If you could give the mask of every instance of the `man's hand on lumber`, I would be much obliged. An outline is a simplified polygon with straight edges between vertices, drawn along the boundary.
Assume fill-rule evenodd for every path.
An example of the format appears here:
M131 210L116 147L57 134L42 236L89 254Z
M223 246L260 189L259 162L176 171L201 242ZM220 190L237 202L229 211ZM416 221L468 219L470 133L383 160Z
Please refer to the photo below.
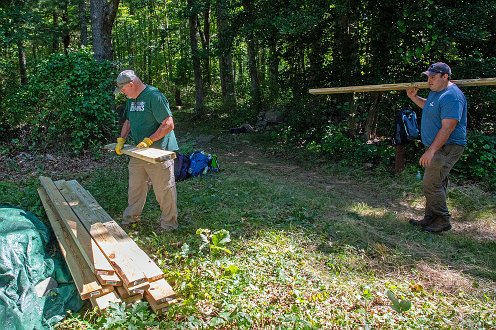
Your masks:
M124 146L125 142L125 138L121 137L118 137L117 139L117 143L115 147L115 151L117 155L122 155L122 149Z
M153 143L153 142L150 138L146 137L145 137L142 142L141 142L136 146L139 148L146 148L150 147Z

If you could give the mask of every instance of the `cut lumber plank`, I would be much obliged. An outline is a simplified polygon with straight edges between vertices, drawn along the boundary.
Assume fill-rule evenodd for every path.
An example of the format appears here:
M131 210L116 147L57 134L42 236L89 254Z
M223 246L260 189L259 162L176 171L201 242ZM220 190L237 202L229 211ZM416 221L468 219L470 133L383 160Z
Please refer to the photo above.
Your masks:
M176 294L172 288L169 284L165 279L160 279L160 280L150 283L150 287L146 291L145 295L147 295L149 300L153 300L157 305L167 302L171 302L175 300Z
M150 297L146 295L145 296L145 297L153 311L160 314L161 313L165 313L168 309L171 303L173 303L175 300L174 301L166 302L159 304L158 304L152 299L150 299Z
M128 292L126 291L124 287L120 286L122 287L116 287L117 292L122 300L125 302L129 304L136 302L143 299L144 295L143 293L138 294L130 296Z
M117 274L109 275L102 274L104 275L97 274L96 276L100 283L100 284L105 285L118 286L122 286L122 281Z
M137 245L135 241L130 238L127 234L97 202L94 197L75 180L71 180L66 183L71 188L71 193L67 193L68 195L73 194L71 200L75 202L76 200L87 209L93 212L84 219L92 224L99 223L104 225L108 231L123 247L128 254L132 256L140 270L145 274L146 278L149 282L155 281L160 279L164 276L163 272L149 256Z
M385 84L373 85L350 86L342 87L324 88L310 89L309 92L311 94L317 95L326 94L350 93L359 92L389 91L396 90L406 90L407 88L414 87L421 89L425 89L429 87L427 82L414 82L410 83ZM496 78L480 78L478 79L450 80L454 83L460 87L481 86L496 86Z
M49 199L49 196L44 188L38 188L38 193L45 209L48 218L56 236L61 252L65 259L79 293L83 300L93 297L97 297L109 292L113 291L113 287L109 286L101 286L96 279L95 274L91 271L78 248L74 244L69 235L61 223L62 221L60 216L57 212L55 207Z
M122 301L115 291L113 291L99 297L91 297L90 300L94 308L95 307L96 307L100 310L104 310L108 308L111 302L119 303L122 302Z
M152 148L138 148L134 146L130 145L124 145L124 147L121 151L122 153L132 157L141 159L151 163L157 163L164 162L168 160L176 159L176 154L172 151L168 151L160 149ZM115 151L116 142L111 144L104 145L104 149L111 151Z
M133 286L147 281L147 278L143 271L141 263L138 258L130 253L129 244L116 239L100 221L104 213L107 220L111 219L96 201L85 189L81 187L77 181L71 180L64 186L69 189L65 190L63 196L83 225L90 234L98 246L124 283L129 286ZM81 196L82 191L86 195L91 196L91 201L89 202ZM80 188L76 193L73 187L76 182ZM129 239L135 244L133 240Z
M67 203L68 204L57 208L67 216L63 218L69 231L72 235L74 240L84 251L84 255L88 255L88 261L93 272L97 275L113 275L115 271L102 252L94 240L71 208L71 204ZM55 198L58 202L61 196L65 201L64 193L67 189L66 182L62 180L55 182L48 178L40 178L45 189L50 188L52 193L51 201ZM59 194L55 191L54 186L59 190ZM61 202L62 205L66 203Z
M134 286L129 287L125 285L123 285L124 288L127 292L129 297L137 294L142 294L142 296L145 292L147 290L150 288L150 284L149 282L145 282Z

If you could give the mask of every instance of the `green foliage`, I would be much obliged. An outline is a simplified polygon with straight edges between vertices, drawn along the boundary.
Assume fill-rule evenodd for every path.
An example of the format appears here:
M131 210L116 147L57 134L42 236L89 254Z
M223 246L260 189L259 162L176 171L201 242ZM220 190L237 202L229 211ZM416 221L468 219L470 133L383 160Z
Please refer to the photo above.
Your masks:
M112 64L106 61L98 62L94 60L91 53L86 51L81 51L67 54L55 54L39 65L30 77L28 85L20 88L9 95L2 105L4 109L3 115L8 119L8 124L15 133L22 129L23 142L29 149L38 150L53 148L69 150L74 153L79 153L86 149L95 150L114 136L116 119L113 106L112 82L114 75Z
M216 255L220 252L224 252L228 254L233 253L228 249L224 246L231 241L229 231L223 229L216 231L213 233L208 229L201 229L201 228L196 231L196 234L200 236L203 242L203 243L200 247L200 251L204 249L207 245L208 246L212 255Z
M140 302L133 304L130 308L126 308L126 303L110 303L110 305L106 311L106 313L97 320L97 329L106 329L110 330L115 329L115 330L120 329L136 330L145 329L149 327L153 327L158 325L156 318L156 314L150 310L147 302Z
M469 133L467 139L468 139L467 146L459 161L458 161L453 170L457 177L464 180L469 179L486 183L491 190L496 190L496 136L492 135L485 135L484 133L475 131Z
M402 313L407 311L411 309L412 305L411 301L410 301L406 299L401 299L399 300L392 291L388 290L387 290L386 294L392 303L392 309L401 314Z

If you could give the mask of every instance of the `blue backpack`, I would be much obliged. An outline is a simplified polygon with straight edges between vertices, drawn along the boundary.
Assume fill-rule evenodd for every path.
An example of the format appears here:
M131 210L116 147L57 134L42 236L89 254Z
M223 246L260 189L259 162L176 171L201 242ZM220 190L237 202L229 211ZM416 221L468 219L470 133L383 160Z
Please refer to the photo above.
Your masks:
M415 112L411 108L407 108L398 112L396 116L395 123L395 133L393 139L393 145L400 145L408 143L410 141L418 139L420 132L418 126L417 117Z
M190 162L190 164L188 172L190 176L197 176L201 174L206 174L209 169L209 165L211 160L211 155L207 154L206 154L202 151L195 151L189 156Z
M175 181L181 181L186 179L189 175L188 171L190 166L190 162L191 162L189 157L183 154L176 152L176 158L174 161L174 167Z

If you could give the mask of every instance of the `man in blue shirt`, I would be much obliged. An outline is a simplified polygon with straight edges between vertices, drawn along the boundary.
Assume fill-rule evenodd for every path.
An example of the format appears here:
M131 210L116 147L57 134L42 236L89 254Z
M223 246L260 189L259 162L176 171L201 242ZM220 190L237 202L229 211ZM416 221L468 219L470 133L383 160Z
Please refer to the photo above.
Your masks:
M448 181L448 174L463 152L467 142L466 138L467 116L467 103L464 95L458 87L450 81L451 75L451 68L442 61L431 65L423 74L427 75L430 92L427 99L417 96L418 88L407 88L407 96L418 106L422 108L421 131L422 142L426 149L419 161L420 165L425 168L423 180L423 189L426 200L425 213L423 220L410 220L411 224L421 226L423 230L430 232L437 233L451 229L450 219L451 217L447 207L446 201Z

